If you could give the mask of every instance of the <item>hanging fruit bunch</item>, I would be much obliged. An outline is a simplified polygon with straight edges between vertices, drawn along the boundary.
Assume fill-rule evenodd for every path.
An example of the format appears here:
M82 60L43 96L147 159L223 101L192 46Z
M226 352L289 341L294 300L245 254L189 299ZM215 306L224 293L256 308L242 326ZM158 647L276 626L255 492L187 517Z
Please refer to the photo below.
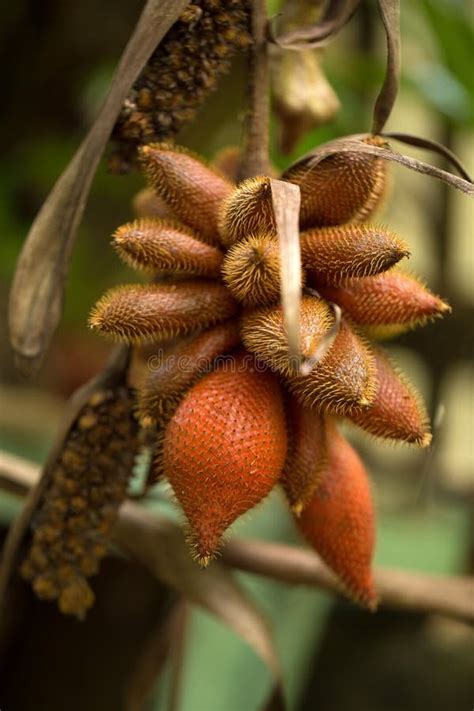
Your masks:
M394 265L409 255L408 247L395 233L371 220L386 191L386 163L379 156L346 152L324 159L315 168L300 163L281 176L301 190L300 243L303 272L299 341L301 355L313 367L304 371L290 358L281 302L280 251L269 177L260 176L235 184L188 151L165 144L150 144L139 149L141 164L158 200L172 218L142 217L117 229L112 245L130 266L156 275L152 283L113 288L95 305L89 324L106 337L132 345L163 344L164 357L159 367L149 371L139 391L139 415L144 424L157 426L153 473L167 479L188 521L190 546L199 562L205 566L219 550L224 533L238 517L262 501L280 482L300 530L339 578L349 596L372 609L377 604L370 566L374 547L374 515L368 478L360 458L338 429L345 419L375 436L426 447L431 439L427 414L417 393L374 339L403 332L449 311L449 306L415 278ZM382 138L367 137L368 145L382 146Z

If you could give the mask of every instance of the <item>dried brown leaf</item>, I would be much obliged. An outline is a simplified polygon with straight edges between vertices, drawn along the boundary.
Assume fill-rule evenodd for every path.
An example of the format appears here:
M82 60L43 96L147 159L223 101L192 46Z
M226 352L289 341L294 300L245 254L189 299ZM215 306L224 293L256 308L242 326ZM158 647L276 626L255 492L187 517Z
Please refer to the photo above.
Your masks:
M120 59L107 96L97 118L67 167L57 181L33 223L20 254L10 296L9 313L10 339L16 355L17 366L26 375L32 375L37 371L61 316L68 269L77 229L81 220L94 175L120 109L134 82L153 51L187 4L189 0L148 0L131 37Z
M338 32L345 26L352 16L361 0L330 0L326 7L322 16L318 22L312 26L290 31L277 36L271 26L269 27L270 36L270 40L275 44L285 49L290 49L294 50L316 48L321 47L329 43Z
M403 143L417 147L433 151L443 157L456 168L461 177L472 183L472 179L468 172L461 162L451 150L440 143L431 139L416 136L409 134L395 132L381 133L381 136L387 138L394 139Z
M387 58L385 78L374 107L373 128L373 133L378 134L382 131L392 111L399 89L401 65L400 54L400 5L399 0L378 0L378 5L385 31L387 46Z
M366 153L370 155L378 156L386 160L398 163L412 170L441 180L453 187L469 195L474 195L474 184L469 180L462 178L442 169L398 152L390 148L384 148L362 142L370 134L355 134L336 139L321 146L295 161L287 170L288 171L296 166L305 166L308 171L314 169L322 160L338 153Z
M299 330L299 312L301 296L302 273L299 231L300 190L298 186L280 180L270 179L274 213L280 248L281 290L281 299L288 341L289 356L299 361L300 357Z

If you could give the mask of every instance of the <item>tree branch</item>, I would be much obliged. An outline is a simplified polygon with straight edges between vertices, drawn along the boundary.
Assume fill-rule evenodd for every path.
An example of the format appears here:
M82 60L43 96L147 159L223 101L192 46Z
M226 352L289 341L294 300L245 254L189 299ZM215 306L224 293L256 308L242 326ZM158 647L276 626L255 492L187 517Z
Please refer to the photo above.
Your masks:
M436 576L428 574L388 568L376 568L374 572L375 586L383 606L405 610L439 614L467 622L474 622L474 578L465 576ZM223 552L222 559L224 563L244 571L272 578L285 583L320 587L331 592L340 592L341 588L336 578L315 554L305 549L281 544L276 544L255 540L234 540L229 541Z

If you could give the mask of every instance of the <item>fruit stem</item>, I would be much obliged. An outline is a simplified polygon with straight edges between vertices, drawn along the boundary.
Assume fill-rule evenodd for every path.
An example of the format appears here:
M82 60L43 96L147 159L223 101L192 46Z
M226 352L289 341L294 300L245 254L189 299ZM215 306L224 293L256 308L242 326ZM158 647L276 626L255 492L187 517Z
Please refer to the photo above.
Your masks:
M251 31L253 42L249 52L248 80L249 106L245 128L245 140L239 177L240 180L259 175L267 175L269 171L269 112L270 108L269 91L269 63L267 37L267 13L265 0L252 0L251 7Z

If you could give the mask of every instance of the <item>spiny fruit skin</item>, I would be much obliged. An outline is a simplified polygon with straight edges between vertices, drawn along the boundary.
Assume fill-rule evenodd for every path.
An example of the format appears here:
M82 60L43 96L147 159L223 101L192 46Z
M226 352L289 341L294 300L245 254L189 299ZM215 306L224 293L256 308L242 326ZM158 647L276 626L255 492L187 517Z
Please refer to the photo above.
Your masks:
M253 177L242 182L225 199L220 208L219 230L223 244L228 247L245 238L256 234L276 235L276 224L273 209L270 178L266 176Z
M376 392L373 404L369 407L352 413L350 417L351 421L375 436L393 439L415 444L421 447L428 447L431 441L431 434L429 430L429 419L421 399L413 388L406 380L392 365L386 354L380 349L374 349L376 373Z
M287 377L293 374L294 367L289 357L287 340L282 307L278 305L249 310L241 318L241 335L245 347L274 370ZM334 322L334 315L328 304L320 299L304 295L301 301L300 308L300 345L303 356L311 358L331 328Z
M449 305L426 288L417 278L394 269L385 273L363 279L351 280L339 288L320 286L319 290L324 297L338 304L354 322L364 327L365 332L372 337L379 338L393 336L415 327L423 325L429 320L450 311Z
M47 600L56 600L61 613L83 618L94 601L94 595L86 579L97 573L100 561L107 551L107 537L125 495L138 445L138 426L133 414L133 395L127 387L121 386L114 390L96 390L82 409L67 438L64 449L53 467L52 476L36 517L31 545L21 567L22 576L29 581L38 597Z
M287 441L282 396L277 380L269 371L259 373L252 367L253 360L248 354L238 357L232 369L221 366L198 382L186 395L166 429L162 455L163 471L184 511L191 529L190 538L201 564L206 565L218 550L223 533L238 517L260 502L276 484L285 460Z
M148 218L142 218L122 226L115 232L112 244L121 258L128 264L134 268L154 272L177 274L184 274L218 278L224 256L215 248L202 242L193 232L176 223Z
M338 153L323 160L313 167L306 161L302 162L284 172L283 179L299 185L301 192L300 226L304 229L309 227L339 225L348 222L360 222L371 216L379 205L386 190L387 174L386 162L382 158L362 153ZM374 135L365 141L375 146L384 146L384 141Z
M166 144L151 144L141 148L139 154L146 175L157 193L172 210L176 217L190 227L198 231L202 239L212 244L219 243L218 228L218 214L221 203L231 192L233 185L190 152L183 149L177 149Z
M363 338L356 334L347 323L342 322L334 342L321 360L308 375L294 374L289 381L289 387L303 405L325 412L341 415L350 413L366 407L375 399L375 361L370 348Z
M310 500L322 480L322 474L327 463L325 418L300 404L294 396L288 396L286 406L288 437L288 449L284 467L281 478L281 482L292 510L298 516Z
M205 328L231 317L236 313L237 305L222 284L195 280L171 284L132 285L110 289L97 303L90 317L90 326L115 340L131 343L143 343L153 340L164 340L177 335L184 335L200 327Z
M368 223L362 224L350 224L309 230L301 234L301 254L303 267L308 271L314 285L323 284L337 286L354 277L361 278L384 272L409 253L408 246L391 231Z
M193 120L197 110L217 85L219 77L227 72L230 66L230 58L237 52L247 47L251 42L249 27L249 3L245 0L193 0L192 4L188 5L160 43L133 87L123 106L112 135L117 144L117 152L112 156L111 169L115 172L127 172L134 161L136 146L144 143L161 141L173 136L185 125Z
M371 564L375 542L374 513L368 477L363 465L353 448L338 432L334 424L329 420L327 438L327 464L322 475L322 481L308 505L304 508L296 522L298 527L308 541L339 578L353 599L370 609L375 609L377 602L371 571Z
M280 290L280 267L279 246L275 237L262 234L248 237L231 247L226 254L222 270L223 278L234 298L246 305L257 305L268 304L279 300Z
M161 424L165 423L171 416L185 393L193 383L208 372L218 356L227 353L239 345L240 338L237 320L233 320L216 326L193 337L188 341L175 347L164 353L163 361L158 368L150 371L140 389L139 398L139 408L140 420L147 424L157 421Z

